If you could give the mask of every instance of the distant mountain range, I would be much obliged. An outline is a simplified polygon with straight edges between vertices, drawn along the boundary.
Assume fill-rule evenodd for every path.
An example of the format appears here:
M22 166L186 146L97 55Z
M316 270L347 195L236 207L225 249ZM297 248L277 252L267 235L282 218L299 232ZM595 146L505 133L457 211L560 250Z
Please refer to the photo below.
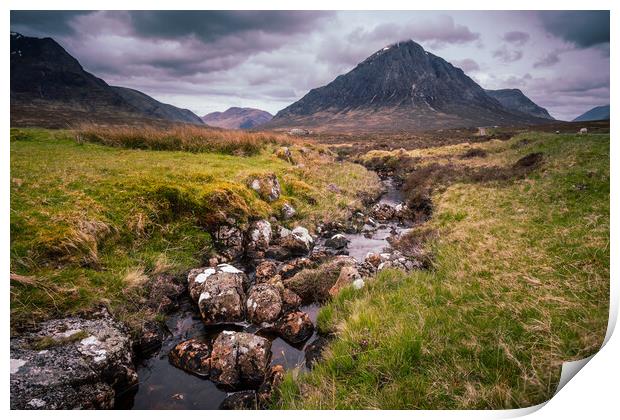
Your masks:
M202 121L210 126L231 129L251 129L270 121L274 116L268 112L262 110L251 108L246 108L232 107L223 112L216 112L210 113L202 117Z
M312 90L301 99L277 113L264 128L303 128L327 131L401 131L493 125L536 124L548 122L551 117L545 110L537 106L522 94L488 93L462 71L441 58L425 50L412 40L387 46L373 54L347 73L339 76L329 84Z
M84 121L118 123L140 120L170 121L197 124L203 124L201 119L190 111L162 103L141 92L127 88L110 86L103 80L85 71L78 61L51 38L41 38L27 37L12 31L10 45L10 75L11 125L35 125L51 127L63 127Z
M579 121L589 121L610 120L610 105L601 106L595 107L572 120L576 122Z

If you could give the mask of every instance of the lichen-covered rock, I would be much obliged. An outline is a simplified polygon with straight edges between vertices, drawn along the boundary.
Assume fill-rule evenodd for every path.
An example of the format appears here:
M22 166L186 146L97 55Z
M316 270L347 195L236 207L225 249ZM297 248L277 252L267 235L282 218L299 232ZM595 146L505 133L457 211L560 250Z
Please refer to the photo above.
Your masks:
M297 309L301 305L302 301L300 297L297 294L290 290L283 287L281 292L282 306L282 312L285 313Z
M303 342L310 338L314 330L314 327L307 313L300 311L294 311L286 314L281 318L278 321L275 326L278 335L287 341L293 344L298 344Z
M281 190L280 184L275 174L270 174L265 176L259 177L255 177L250 179L248 184L250 188L257 192L261 198L267 201L272 202L280 198Z
M210 379L223 388L231 390L242 389L256 389L264 382L271 355L271 344L269 340L254 334L230 331L224 331L217 336L212 345Z
M266 283L257 284L250 289L246 305L248 320L254 324L271 323L275 322L278 318L282 311L282 302L280 290L277 286Z
M215 230L214 235L215 243L221 254L231 260L237 259L243 255L244 251L244 245L243 247L244 237L243 232L237 226L231 226L221 225Z
M229 394L222 402L219 407L219 409L224 410L255 410L259 408L258 397L256 391L252 390L247 390Z
M325 246L329 248L336 249L341 249L346 248L349 242L349 240L342 234L336 234L329 238L325 241Z
M375 219L381 221L387 221L393 219L396 213L395 208L387 203L378 203L371 209L371 216Z
M129 389L137 384L137 377L132 360L131 341L125 328L111 317L107 310L103 309L90 317L72 317L44 322L37 329L12 338L10 342L10 405L12 409L108 409L114 407L116 394Z
M293 229L290 234L280 239L280 245L289 250L292 255L301 256L308 254L312 249L314 245L314 240L306 228L300 226Z
M296 212L295 208L291 205L287 203L284 203L281 209L282 218L285 220L288 220L293 218L296 214Z
M169 362L176 367L199 376L205 377L209 375L211 363L210 360L211 350L211 346L206 342L201 341L195 338L192 338L176 345L168 354Z
M269 221L265 220L260 220L253 223L252 224L249 231L247 250L250 253L258 251L263 251L268 250L272 235L271 225Z
M274 261L270 260L262 260L257 266L255 272L255 279L256 283L262 283L267 281L276 275L278 270L278 266Z
M285 262L278 267L277 272L283 280L291 277L297 273L305 268L310 268L316 265L314 262L308 258L304 257L300 257Z
M244 273L223 272L219 272L209 276L205 279L203 287L198 299L198 305L203 321L207 325L225 324L232 323L241 322L245 320L245 308L246 296L244 290L244 281L247 277Z
M275 365L271 367L269 372L263 383L260 387L257 394L259 406L263 407L267 407L271 401L274 392L280 385L284 381L285 370L282 365Z
M343 288L353 284L355 288L359 288L363 287L364 283L362 279L360 274L355 266L344 266L341 270L338 278L334 284L329 291L329 295L333 297L337 295Z
M215 267L203 267L190 270L187 280L187 284L190 296L195 302L197 302L207 280L210 276L221 273L225 273L236 274L240 276L245 290L249 285L249 280L243 272L237 268L229 264L220 264Z

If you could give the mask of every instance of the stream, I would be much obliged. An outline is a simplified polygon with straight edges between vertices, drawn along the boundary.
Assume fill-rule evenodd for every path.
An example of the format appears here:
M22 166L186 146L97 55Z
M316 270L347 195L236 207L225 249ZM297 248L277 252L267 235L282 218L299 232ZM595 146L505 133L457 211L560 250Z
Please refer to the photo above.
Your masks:
M250 324L244 324L236 326L206 327L189 298L180 305L178 310L166 319L166 325L169 331L159 351L149 358L142 361L137 368L139 383L137 391L124 406L133 409L217 409L229 393L218 388L213 382L188 373L171 365L168 360L169 351L179 343L188 339L198 337L208 340L214 337L224 329L251 332L273 339L271 348L272 354L271 365L281 364L286 370L297 368L303 371L307 369L305 362L305 349L316 337L316 330L310 339L296 347L276 336L264 334L257 327ZM380 253L390 246L387 240L390 235L403 229L394 222L386 222L378 226L365 225L361 233L345 234L349 242L348 249L349 255L361 262L369 252ZM402 195L391 179L383 180L385 192L377 202L395 205L402 202ZM320 307L316 304L302 306L300 309L308 314L314 326ZM317 245L321 245L324 241L320 240Z

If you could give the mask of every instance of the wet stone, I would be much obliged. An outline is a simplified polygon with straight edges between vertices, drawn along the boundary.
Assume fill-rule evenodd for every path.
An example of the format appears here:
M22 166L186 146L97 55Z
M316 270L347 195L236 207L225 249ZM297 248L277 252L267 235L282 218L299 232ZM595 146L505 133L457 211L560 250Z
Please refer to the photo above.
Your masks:
M209 344L194 338L191 339L178 344L171 350L168 356L170 363L176 367L196 375L205 377L209 375L211 364L210 358L211 352L211 348Z
M271 284L263 283L253 286L249 292L246 307L249 321L255 324L271 323L276 321L282 311L282 300L280 296L280 291L278 287Z
M319 336L307 345L305 349L305 361L307 368L311 369L318 361L322 360L324 351L329 342L327 338Z
M246 297L244 291L244 282L245 274L221 272L209 276L205 281L201 292L198 299L198 305L203 321L207 325L212 325L242 322L245 320L245 307Z
M263 383L271 355L271 344L269 340L251 333L228 331L223 331L214 340L212 349L210 379L223 388L232 390L241 389L256 389Z
M279 336L290 343L297 344L304 342L311 336L314 330L314 327L307 313L300 311L294 311L286 314L277 322L275 328Z
M258 409L258 397L256 391L252 390L247 390L234 393L228 395L220 405L218 409L227 410L254 410Z

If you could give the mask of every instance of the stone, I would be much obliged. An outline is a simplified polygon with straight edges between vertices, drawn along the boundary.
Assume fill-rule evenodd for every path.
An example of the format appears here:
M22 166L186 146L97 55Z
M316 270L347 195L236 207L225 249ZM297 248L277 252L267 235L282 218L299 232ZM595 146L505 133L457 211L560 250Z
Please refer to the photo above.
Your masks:
M337 295L342 289L354 283L356 280L361 279L361 277L357 269L353 266L344 266L341 270L338 278L333 286L329 289L329 295L333 297ZM361 285L357 284L358 288L363 287L363 279Z
M371 210L371 217L379 221L387 221L393 219L395 215L395 208L387 203L376 203Z
M366 262L370 264L375 267L377 267L381 264L382 260L381 255L376 253L368 253L365 258L364 262Z
M176 367L201 377L208 377L211 365L211 346L207 343L192 337L192 339L177 344L170 352L168 356L170 363Z
M214 233L214 237L216 246L222 255L231 260L241 257L244 253L244 236L242 231L238 227L222 225L218 227Z
M148 296L147 305L157 313L168 313L177 308L179 300L185 291L187 286L181 282L183 281L167 274L160 274L148 283Z
M10 343L10 409L110 409L115 407L115 396L136 386L138 380L132 357L132 344L127 331L123 325L113 319L105 308L86 317L77 316L43 322L37 328L11 338Z
M278 335L288 342L294 344L298 344L303 342L310 338L314 330L314 327L307 313L300 311L294 311L286 314L276 323L275 328Z
M249 251L264 251L268 249L272 237L271 224L268 220L260 220L253 223L249 231L249 235L247 249Z
M318 361L322 360L324 351L329 342L325 337L319 336L311 342L305 347L305 361L307 368L311 369Z
M325 247L331 248L334 249L342 249L347 247L349 242L349 241L344 235L340 234L335 234L330 238L325 241Z
M309 268L315 265L313 261L308 258L304 257L299 257L283 263L278 269L277 272L283 280L291 277L301 270L305 268Z
M300 226L293 229L289 235L284 237L280 239L280 245L290 251L292 255L301 256L308 254L312 249L314 245L314 240L306 228Z
M195 302L197 302L204 287L206 280L210 278L213 275L221 273L237 274L241 279L245 290L249 285L249 280L243 271L229 264L225 264L220 264L215 267L203 267L190 270L187 279L187 285L190 296Z
M260 387L257 394L258 398L259 406L266 408L271 401L274 391L280 386L284 379L285 373L285 368L281 365L275 365L270 368L268 375L263 383Z
M242 322L245 320L245 308L246 296L244 290L244 280L245 274L221 272L210 276L205 280L203 288L198 300L198 305L203 321L207 325L212 325Z
M219 409L224 410L254 410L258 409L258 397L256 391L252 390L247 390L229 394L222 402L219 407Z
M163 328L157 322L149 321L144 323L139 334L138 342L136 344L136 353L142 357L145 358L156 352L161 348L165 335Z
M284 288L281 293L282 307L282 312L286 313L287 312L298 309L302 302L301 298L294 292L288 289Z
M287 203L284 203L281 209L282 218L285 220L289 220L293 218L296 214L296 212L295 208L291 205Z
M263 283L254 286L250 289L246 305L247 316L249 321L255 324L272 323L276 321L282 311L282 301L279 288L273 284Z
M210 379L223 388L228 390L247 389L256 389L264 382L271 355L271 344L269 340L254 334L241 332L223 331L217 336L212 345Z
M262 283L267 281L277 274L278 268L277 264L271 260L262 260L257 266L255 272L255 277L256 283Z
M280 184L276 175L274 174L269 174L262 177L258 177L252 178L249 182L249 187L258 193L261 198L269 202L275 201L279 199L281 193L281 189Z
M278 245L273 245L268 248L264 254L265 258L273 259L279 261L284 261L289 259L293 257L292 252L288 249L282 246Z

